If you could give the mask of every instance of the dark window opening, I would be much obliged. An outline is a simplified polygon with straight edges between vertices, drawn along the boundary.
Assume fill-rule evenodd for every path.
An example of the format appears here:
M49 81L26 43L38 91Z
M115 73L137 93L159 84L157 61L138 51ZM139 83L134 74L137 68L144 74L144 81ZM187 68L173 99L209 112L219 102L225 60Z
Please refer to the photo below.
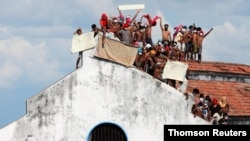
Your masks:
M127 141L127 138L124 132L121 128L114 124L110 123L104 123L102 124L101 124L97 126L92 130L90 134L89 139L88 141Z

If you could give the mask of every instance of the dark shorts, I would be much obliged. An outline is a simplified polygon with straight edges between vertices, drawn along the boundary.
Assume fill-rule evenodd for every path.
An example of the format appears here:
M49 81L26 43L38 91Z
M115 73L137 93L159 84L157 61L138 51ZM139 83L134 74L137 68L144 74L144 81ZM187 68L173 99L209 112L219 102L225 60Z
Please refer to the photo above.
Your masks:
M152 38L146 38L146 43L152 44L150 45L153 46Z
M185 45L186 49L185 47L185 52L191 52L192 50L192 43L186 43Z

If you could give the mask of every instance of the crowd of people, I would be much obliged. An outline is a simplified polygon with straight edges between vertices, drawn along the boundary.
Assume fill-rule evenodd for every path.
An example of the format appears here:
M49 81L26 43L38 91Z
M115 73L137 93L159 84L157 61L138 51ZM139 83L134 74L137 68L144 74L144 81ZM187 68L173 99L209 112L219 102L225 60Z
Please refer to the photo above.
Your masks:
M204 94L200 93L199 89L198 88L194 88L192 93L191 96L192 98L193 96L194 103L192 107L191 111L195 118L197 116L206 120L214 125L228 125L228 121L229 119L228 115L229 111L229 105L225 96L221 97L219 100L216 98L212 98L208 95L205 96ZM187 97L188 98L189 93L185 93L185 94Z
M133 17L128 16L124 16L120 9L118 16L108 17L106 13L102 13L99 22L100 26L99 31L103 32L106 37L111 33L116 37L123 43L129 45L134 46L138 48L138 53L134 62L134 66L143 71L148 73L154 77L162 81L167 81L162 79L162 75L163 69L168 59L173 60L182 61L186 61L201 62L202 56L202 43L204 39L213 29L212 27L208 32L204 33L203 29L193 24L189 26L181 25L174 27L174 34L169 29L169 24L162 24L162 17L158 16L153 17L149 14L143 14L139 16L140 10L139 8ZM155 43L152 38L152 31L159 25L161 30L161 34L162 38ZM166 82L175 88L175 81L170 80ZM138 16L140 17L137 19Z
M106 13L102 13L100 17L99 23L100 27L95 24L92 25L92 29L97 32L101 31L107 37L112 33L115 37L119 39L122 43L138 47L138 54L135 62L135 66L144 71L154 75L153 73L159 70L154 71L153 69L160 69L161 65L165 63L167 59L183 61L191 61L200 63L202 59L202 43L204 39L213 29L212 27L208 32L204 33L202 28L193 24L189 26L184 25L180 24L180 25L174 27L174 34L169 29L169 24L162 24L162 17L158 16L153 17L149 14L143 14L140 16L139 15L142 10L138 9L132 19L129 15L125 17L122 12L122 11L118 9L119 13L117 16L110 16L108 17ZM155 43L152 39L152 31L159 25L161 30L161 34L162 38ZM155 76L160 79L157 74ZM78 68L78 65L75 67Z
M133 17L128 16L124 16L121 10L118 9L119 13L117 16L108 17L106 13L102 13L99 22L100 28L95 24L90 25L96 36L99 32L103 32L103 37L110 37L111 33L123 43L127 45L137 47L138 51L136 58L134 62L134 66L140 70L145 72L177 89L183 83L175 80L164 80L162 77L163 70L166 63L168 59L178 61L189 61L201 63L202 57L202 43L204 39L213 29L212 27L208 32L205 33L202 28L193 24L187 26L182 24L174 27L174 34L169 29L169 24L162 24L162 17L156 16L152 18L150 14L144 14L140 16L138 21L137 18L141 10L139 8ZM195 88L192 94L195 103L192 108L192 112L195 117L198 116L216 125L223 124L227 124L228 113L229 111L229 106L227 102L225 97L221 98L219 101L215 98L211 99L209 96L205 96L199 92L199 89ZM161 30L161 38L155 44L152 39L152 30L158 26L158 24ZM76 63L76 68L79 68L79 63L82 57L82 52L80 52ZM80 27L74 34L82 34ZM188 93L183 93L186 95Z

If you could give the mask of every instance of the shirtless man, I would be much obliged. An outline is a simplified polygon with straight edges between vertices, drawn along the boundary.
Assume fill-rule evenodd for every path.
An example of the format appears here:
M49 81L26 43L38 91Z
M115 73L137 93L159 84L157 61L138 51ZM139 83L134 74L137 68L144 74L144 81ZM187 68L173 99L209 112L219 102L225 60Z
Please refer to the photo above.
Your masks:
M160 17L156 16L155 17L154 19L151 19L151 16L148 14L144 15L143 15L140 20L140 24L142 21L142 19L143 17L147 19L148 21L148 25L146 27L146 42L152 45L153 47L152 34L152 27L156 25L156 20Z
M153 59L156 53L156 51L155 50L151 48L152 49L150 49L146 52L145 53L145 57L144 55L145 59L145 62L144 71L151 75L153 75L154 68L155 64L154 59Z
M142 52L138 52L136 56L136 58L134 64L139 70L144 71L145 61L146 57L145 59L145 54L142 50Z
M96 24L92 24L91 26L92 30L90 31L94 32L94 38L99 32L103 31L101 29L96 26Z
M201 29L201 28L196 29L198 30L197 42L198 48L198 62L200 63L201 62L202 52L202 44L203 40L213 29L212 27L205 35L203 32Z
M164 26L163 28L162 21L162 17L158 17L160 18L160 25L162 32L162 44L164 44L166 40L168 42L172 41L171 33L168 29L169 25L168 24L164 24Z
M186 61L190 61L192 57L191 56L192 39L192 32L191 28L193 27L189 26L189 29L185 31L183 37L183 41L185 45L184 58Z
M182 52L178 49L177 44L177 42L173 41L172 42L171 44L170 42L171 50L171 57L169 57L173 60L179 60L180 52Z
M198 42L197 38L198 34L197 35L197 30L196 27L193 31L192 42L193 46L192 55L193 57L192 58L193 60L191 61L196 61L196 56L198 52Z
M145 27L141 25L137 25L140 27L134 31L133 40L134 42L138 42L139 46L137 47L143 47L143 45L146 41Z

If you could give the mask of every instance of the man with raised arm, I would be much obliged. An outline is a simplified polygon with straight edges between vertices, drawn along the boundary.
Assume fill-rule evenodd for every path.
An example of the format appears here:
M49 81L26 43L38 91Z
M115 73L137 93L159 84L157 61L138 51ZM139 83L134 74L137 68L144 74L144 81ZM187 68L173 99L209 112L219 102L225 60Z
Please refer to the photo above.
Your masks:
M202 29L199 27L197 28L198 34L197 38L198 52L198 62L200 63L201 62L202 54L202 43L204 39L213 29L212 27L208 32L204 34Z
M171 33L168 29L169 25L168 24L164 24L164 25L163 27L162 21L162 17L159 17L160 21L160 26L162 33L162 44L164 44L166 42L171 42L172 40Z

